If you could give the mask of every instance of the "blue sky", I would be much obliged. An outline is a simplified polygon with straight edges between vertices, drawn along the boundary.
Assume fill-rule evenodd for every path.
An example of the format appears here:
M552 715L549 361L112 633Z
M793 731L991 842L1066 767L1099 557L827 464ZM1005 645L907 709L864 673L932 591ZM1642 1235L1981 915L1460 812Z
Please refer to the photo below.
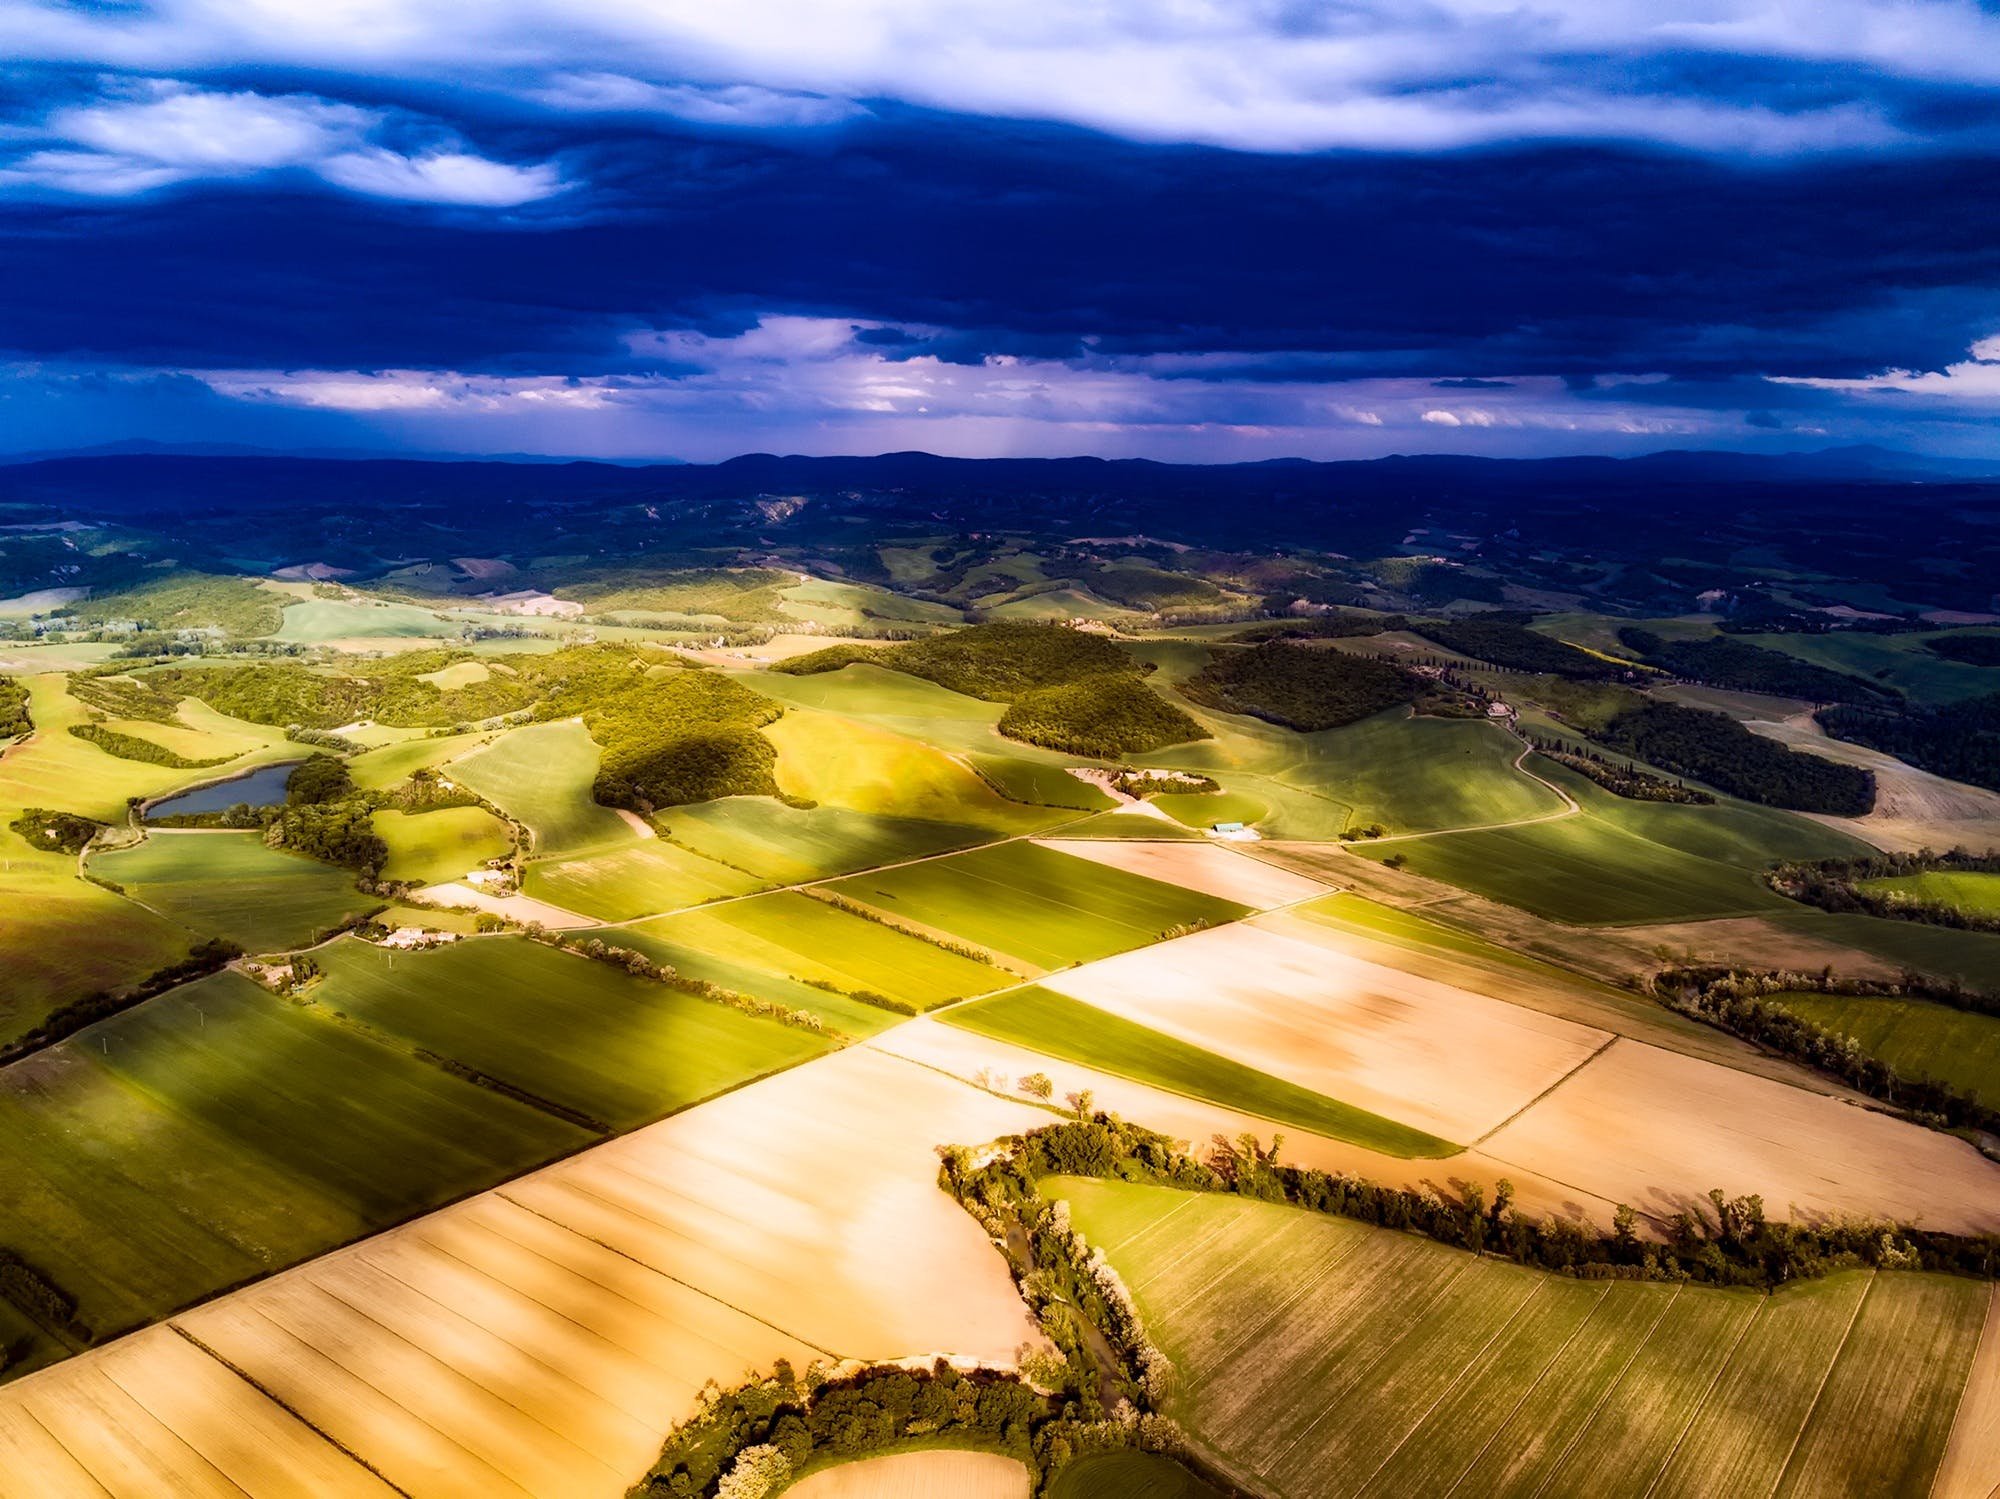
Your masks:
M460 7L400 0L0 0L0 453L139 439L294 447L718 458L744 451L1141 455L1197 461L1446 450L1504 455L1716 447L1774 450L1859 442L2000 458L2000 5L1969 0L1364 0L1357 4L1224 0L489 0Z

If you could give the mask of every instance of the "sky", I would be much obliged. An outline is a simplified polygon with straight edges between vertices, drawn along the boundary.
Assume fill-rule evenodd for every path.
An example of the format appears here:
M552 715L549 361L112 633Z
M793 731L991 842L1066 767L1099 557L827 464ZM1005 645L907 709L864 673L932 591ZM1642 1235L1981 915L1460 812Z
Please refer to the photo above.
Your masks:
M1193 463L1437 451L1519 456L1696 448L1784 451L1866 443L1941 455L2000 459L2000 0L478 0L0 0L0 454L138 440L307 450L719 459L743 452L1145 456Z

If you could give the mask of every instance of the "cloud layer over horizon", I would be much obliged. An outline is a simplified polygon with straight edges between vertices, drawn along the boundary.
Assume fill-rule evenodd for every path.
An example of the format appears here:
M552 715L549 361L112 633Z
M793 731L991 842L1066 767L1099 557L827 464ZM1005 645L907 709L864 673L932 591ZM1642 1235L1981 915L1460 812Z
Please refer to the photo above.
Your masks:
M1989 187L2000 139L2000 12L1970 0L1680 0L1668 12L1622 0L1463 0L1022 6L990 0L758 0L726 7L667 0L532 0L450 9L397 0L170 0L118 5L0 0L0 453L123 439L713 458L744 450L1140 454L1210 460L1440 449L1499 453L1823 446L1853 440L2000 458L2000 205Z

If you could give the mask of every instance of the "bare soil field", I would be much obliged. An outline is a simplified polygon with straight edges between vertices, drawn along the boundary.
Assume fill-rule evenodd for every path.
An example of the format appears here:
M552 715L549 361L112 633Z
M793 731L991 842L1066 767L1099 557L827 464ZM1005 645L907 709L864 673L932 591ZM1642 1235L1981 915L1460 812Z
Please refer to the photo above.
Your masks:
M601 924L598 920L525 895L496 895L454 882L425 887L416 893L420 899L448 908L485 912L523 923L534 922L555 930L597 926Z
M1217 843L1190 840L1040 839L1041 845L1105 865L1263 910L1291 904L1329 893L1329 887L1316 879L1251 859Z
M1268 1144L1277 1129L1271 1121L943 1024L927 1017L904 1023L869 1040L868 1046L1016 1097L1020 1078L1039 1072L1051 1080L1053 1097L1058 1103L1074 1092L1090 1091L1097 1106L1199 1148L1218 1136L1232 1141L1247 1133ZM1611 1227L1615 1203L1546 1179L1518 1166L1500 1164L1474 1148L1440 1160L1408 1159L1286 1128L1281 1158L1289 1163L1414 1189L1427 1186L1446 1196L1458 1196L1467 1185L1478 1184L1491 1201L1496 1183L1505 1176L1515 1184L1517 1202L1528 1212ZM1055 1114L1039 1111L1016 1129L1051 1121Z
M1471 1142L1498 1127L1609 1041L1610 1033L1360 959L1343 950L1337 933L1312 941L1303 928L1280 932L1239 923L1092 963L1045 979L1045 986L1309 1089L1460 1142Z
M1030 1492L1029 1473L1019 1461L994 1454L965 1451L933 1450L891 1455L849 1463L815 1473L785 1491L791 1499L948 1499L1026 1499Z
M885 1054L854 1048L763 1082L246 1289L0 1389L0 1496L131 1493L381 1495L385 1483L411 1496L617 1496L647 1466L668 1426L690 1413L705 1380L729 1383L782 1357L896 1358L942 1354L1004 1365L1037 1336L1000 1259L973 1221L935 1187L936 1143L985 1141L1043 1116Z
M2000 1230L2000 1168L1960 1140L1834 1098L1622 1038L1482 1144L1492 1158L1530 1168L1584 1191L1624 1200L1642 1212L1666 1217L1701 1201L1709 1189L1761 1194L1771 1217L1852 1215L1882 1217L1960 1233Z

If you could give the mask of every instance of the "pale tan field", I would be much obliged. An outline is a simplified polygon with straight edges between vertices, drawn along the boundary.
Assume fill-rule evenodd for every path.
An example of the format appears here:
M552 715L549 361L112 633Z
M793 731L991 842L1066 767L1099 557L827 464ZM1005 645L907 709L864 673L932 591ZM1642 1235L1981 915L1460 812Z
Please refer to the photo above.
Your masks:
M1254 860L1218 843L1180 839L1156 842L1116 839L1039 839L1044 846L1101 864L1263 910L1288 905L1329 893L1330 887L1315 879Z
M489 913L522 923L537 922L546 927L556 930L599 926L601 921L531 897L519 894L500 896L454 882L425 887L417 892L420 899L443 907Z
M1440 1160L1407 1159L1383 1154L1349 1142L1326 1139L1261 1118L952 1027L925 1016L873 1037L866 1045L1008 1094L1017 1092L1019 1078L1038 1071L1050 1079L1058 1103L1072 1093L1089 1090L1096 1106L1203 1150L1217 1136L1233 1141L1248 1133L1267 1145L1277 1132L1285 1135L1280 1156L1284 1162L1413 1189L1429 1187L1447 1196L1458 1196L1466 1185L1479 1184L1490 1201L1501 1177L1514 1182L1517 1202L1529 1213L1611 1226L1615 1204L1512 1165L1501 1165L1474 1148ZM1052 1121L1057 1115L1042 1109L1016 1129Z
M1084 965L1043 980L1048 987L1307 1088L1462 1143L1474 1142L1531 1102L1611 1039L1607 1032L1361 959L1343 950L1339 933L1324 941L1239 923Z
M1986 1499L2000 1491L2000 1286L1990 1296L1988 1314L1942 1462L1932 1488L1933 1499Z
M1614 1197L1646 1212L1665 1217L1699 1202L1710 1189L1761 1194L1771 1217L1861 1215L1960 1232L2000 1231L2000 1168L1960 1140L1831 1097L1621 1038L1529 1110L1484 1142L1485 1153L1502 1162L1521 1164L1587 1192Z
M1809 813L1817 820L1848 832L1886 850L1911 852L1926 848L1941 850L1962 845L1976 852L2000 851L2000 794L1949 780L1916 768L1882 752L1831 738L1822 731L1808 712L1777 720L1751 719L1745 723L1752 731L1823 757L1874 771L1877 784L1876 806L1864 817L1856 819Z
M850 1463L816 1473L785 1491L790 1499L1026 1499L1030 1492L1029 1471L1018 1461L993 1454L938 1450L899 1454Z
M1037 1336L999 1257L972 1220L935 1187L936 1142L986 1140L1043 1116L890 1056L856 1048L781 1075L181 1315L170 1322L0 1388L0 1495L81 1494L382 1495L386 1484L413 1497L523 1495L614 1499L646 1469L668 1427L691 1412L705 1380L729 1384L780 1359L953 1357L1005 1364Z

